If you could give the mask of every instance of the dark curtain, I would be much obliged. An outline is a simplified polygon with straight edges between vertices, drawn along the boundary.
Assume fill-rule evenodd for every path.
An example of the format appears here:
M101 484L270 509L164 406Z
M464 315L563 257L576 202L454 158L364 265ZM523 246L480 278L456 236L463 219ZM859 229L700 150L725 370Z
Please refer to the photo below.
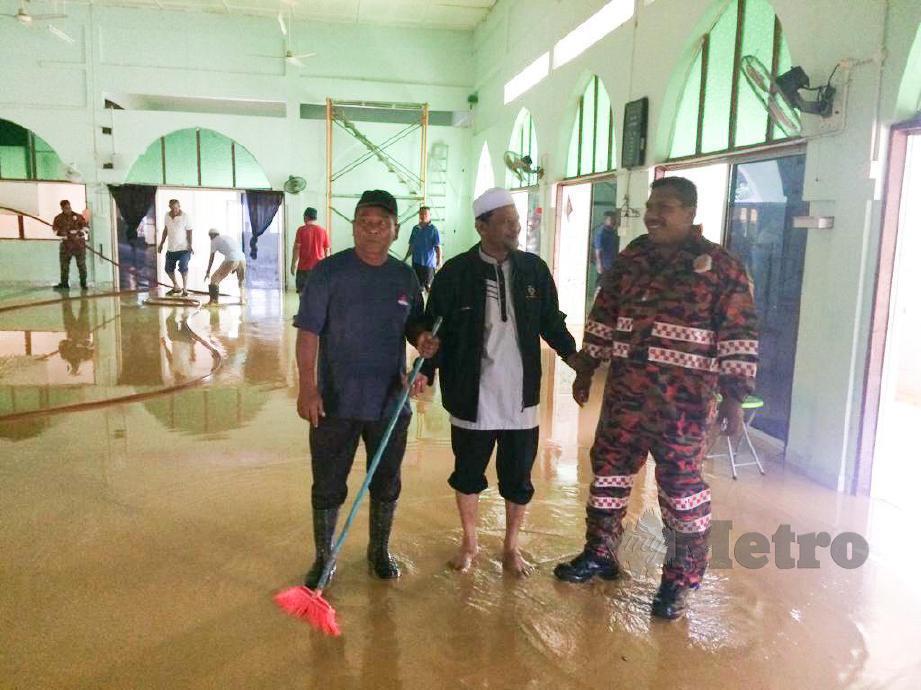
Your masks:
M133 244L137 238L137 229L143 219L150 213L154 206L157 188L154 186L125 184L127 185L109 185L109 190L116 204L118 211L126 225L126 238L129 244Z
M282 192L268 191L259 191L247 190L244 194L244 201L248 211L252 233L250 240L250 256L254 261L257 257L257 244L259 236L265 232L274 218L281 204L283 197Z

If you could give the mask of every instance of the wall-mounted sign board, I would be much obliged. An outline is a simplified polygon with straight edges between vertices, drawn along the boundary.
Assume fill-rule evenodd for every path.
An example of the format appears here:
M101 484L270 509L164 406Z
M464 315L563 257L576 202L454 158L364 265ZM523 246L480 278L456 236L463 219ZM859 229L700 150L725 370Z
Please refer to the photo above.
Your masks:
M622 157L621 165L625 168L631 168L644 165L647 137L648 115L648 97L629 102L625 105L624 113Z

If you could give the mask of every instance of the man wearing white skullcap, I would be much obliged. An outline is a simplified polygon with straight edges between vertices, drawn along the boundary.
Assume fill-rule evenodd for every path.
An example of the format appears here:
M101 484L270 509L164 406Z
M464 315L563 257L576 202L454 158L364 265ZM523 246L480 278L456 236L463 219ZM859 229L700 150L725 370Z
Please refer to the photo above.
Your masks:
M568 363L576 352L575 341L565 326L565 315L559 311L557 290L547 265L536 255L518 250L519 216L509 191L494 187L475 199L473 206L480 242L466 252L448 261L434 279L426 311L428 323L440 316L444 319L440 333L441 349L436 357L427 361L423 369L430 382L439 368L443 404L450 414L455 467L448 481L454 489L463 529L463 541L451 565L460 571L468 571L478 550L476 529L478 494L486 488L485 470L496 444L499 492L506 501L506 529L503 560L504 568L522 577L533 569L518 550L518 534L534 491L530 477L538 443L538 405L541 379L540 344L541 336Z
M476 199L473 204L474 217L479 218L485 214L498 208L505 206L510 206L514 207L514 200L510 192L503 188L495 187L487 190Z

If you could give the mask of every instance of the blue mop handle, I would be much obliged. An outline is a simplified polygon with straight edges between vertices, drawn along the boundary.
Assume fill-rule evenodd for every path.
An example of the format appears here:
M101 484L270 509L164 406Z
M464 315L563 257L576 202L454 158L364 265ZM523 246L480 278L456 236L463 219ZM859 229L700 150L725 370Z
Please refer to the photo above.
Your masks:
M330 556L317 584L317 590L322 591L328 582L330 575L359 508L361 502L367 493L374 474L382 458L402 410L408 399L413 384L419 373L424 362L424 358L420 356L417 360L412 370L406 386L401 395L399 402L394 410L384 434L368 468L365 478L354 500L342 530L334 545ZM435 320L431 331L432 335L436 335L442 323L442 317L438 316Z

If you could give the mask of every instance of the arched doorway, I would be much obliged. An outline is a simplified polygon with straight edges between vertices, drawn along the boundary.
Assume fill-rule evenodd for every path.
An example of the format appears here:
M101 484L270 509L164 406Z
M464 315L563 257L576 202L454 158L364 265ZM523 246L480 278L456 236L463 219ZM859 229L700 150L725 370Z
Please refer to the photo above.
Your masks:
M204 276L210 252L209 229L214 228L240 246L247 259L247 287L261 289L280 289L284 282L284 271L282 266L284 229L283 194L270 191L270 183L261 165L245 147L220 133L205 128L190 128L172 132L157 138L133 164L126 177L126 187L141 189L155 187L155 192L147 192L153 203L137 228L130 228L124 219L128 214L117 214L120 264L120 282L123 287L140 287L169 282L164 270L164 254L157 251L170 201L175 199L191 218L193 247L188 274L191 289L206 289ZM231 279L222 283L222 292L235 295L238 287Z
M50 285L58 274L58 252L59 238L52 231L53 219L61 212L60 201L67 199L78 213L87 208L86 189L76 170L66 164L48 142L35 132L15 122L0 118L0 263L10 269L6 278L26 282L46 282ZM88 261L91 281L94 277L94 262Z
M271 185L261 165L247 149L233 140L213 130L201 128L189 128L172 132L155 140L132 166L126 178L126 183L164 186L239 189L270 189Z

